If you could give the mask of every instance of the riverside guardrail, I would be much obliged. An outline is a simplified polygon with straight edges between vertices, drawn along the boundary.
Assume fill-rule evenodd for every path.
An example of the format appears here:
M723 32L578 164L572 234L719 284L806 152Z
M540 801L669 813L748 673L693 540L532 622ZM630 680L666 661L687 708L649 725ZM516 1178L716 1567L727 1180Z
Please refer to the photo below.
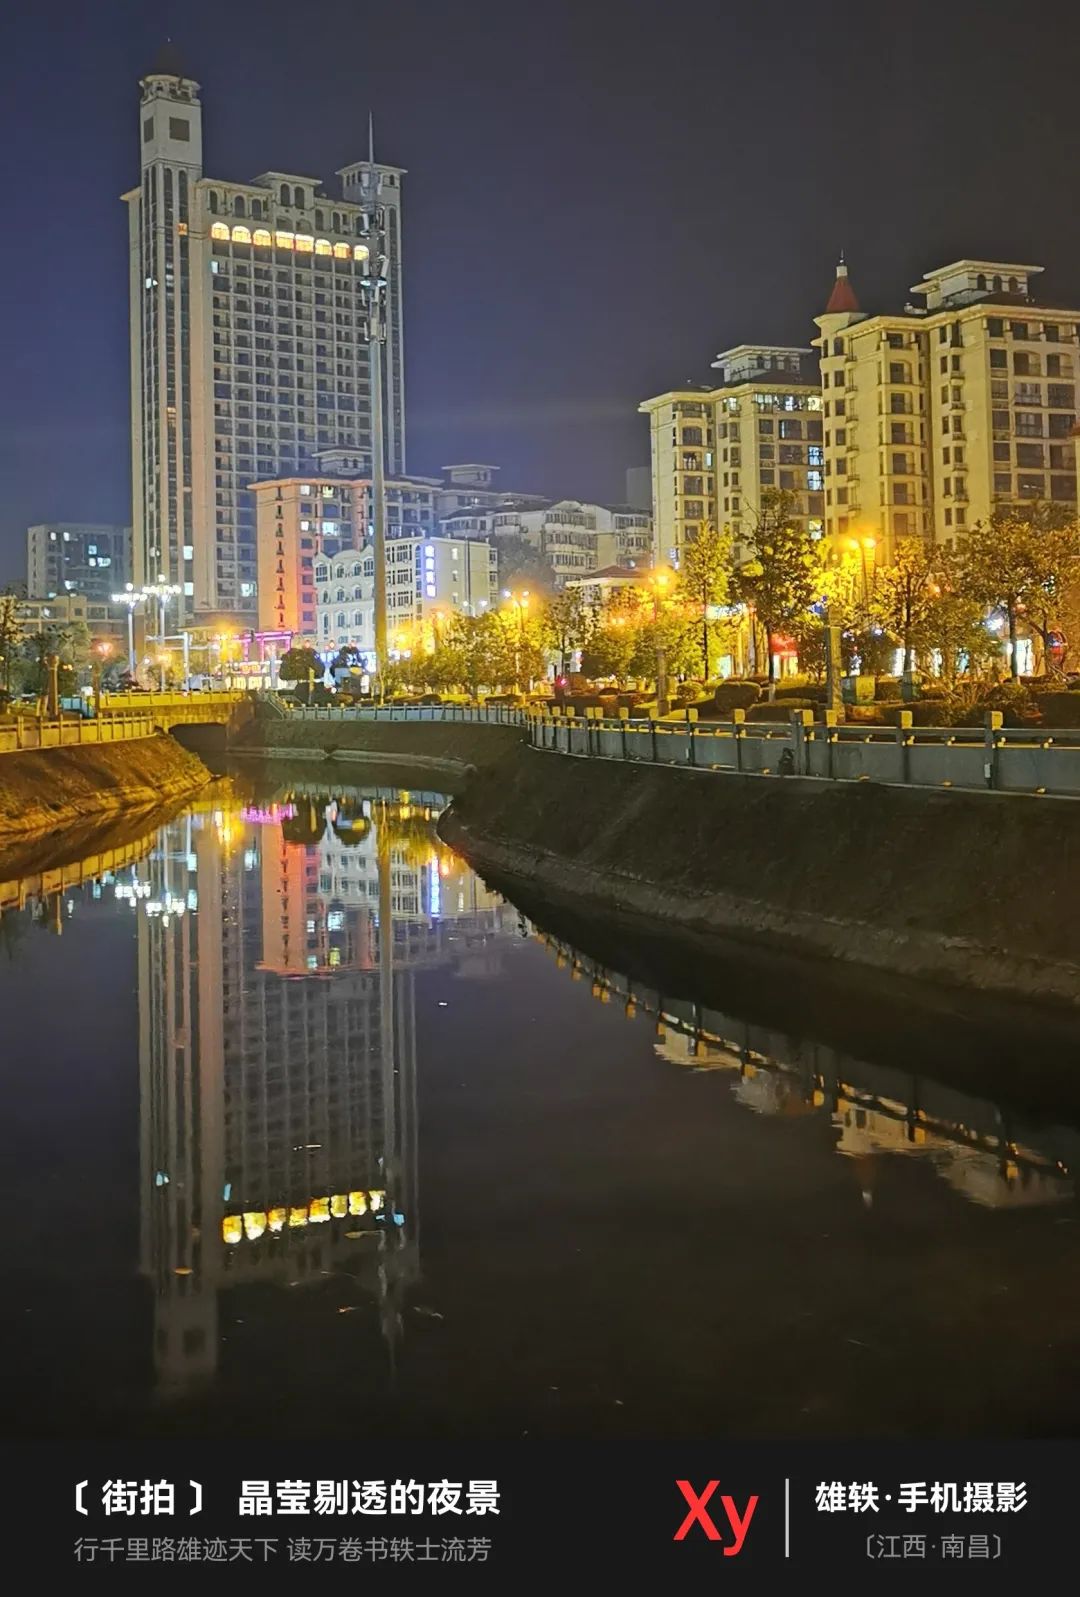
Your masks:
M831 715L825 723L813 723L810 711L792 711L789 723L747 721L743 712L735 711L731 721L699 723L691 710L685 720L632 720L629 716L605 717L598 711L565 716L557 711L529 716L529 737L533 747L569 755L770 776L797 775L824 779L1080 797L1080 729L1004 729L1000 712L989 712L982 727L913 727L906 711L897 727L838 724Z
M798 775L834 780L1080 797L1080 729L1004 729L1000 712L989 712L982 727L913 727L909 712L901 712L898 727L840 723L829 713L824 723L813 723L810 711L792 711L788 723L747 721L744 712L734 711L729 722L699 722L691 709L685 719L635 720L627 713L611 718L594 709L580 715L511 706L442 705L358 707L293 707L290 713L300 719L385 722L449 722L521 726L534 748L570 755L768 776Z
M451 722L465 724L509 725L523 727L529 724L531 718L528 712L514 706L495 705L477 706L444 704L415 706L294 706L289 713L296 718L315 720L390 722Z
M51 720L28 716L17 716L12 723L0 724L0 754L30 750L117 742L152 736L158 730L154 717L145 713L117 712L107 717L92 720L77 716Z

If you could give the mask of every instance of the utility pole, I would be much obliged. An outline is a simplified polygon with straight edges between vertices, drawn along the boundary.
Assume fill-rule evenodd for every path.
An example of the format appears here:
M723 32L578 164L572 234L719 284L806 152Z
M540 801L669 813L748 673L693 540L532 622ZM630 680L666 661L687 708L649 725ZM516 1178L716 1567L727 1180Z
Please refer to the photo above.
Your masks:
M388 660L387 615L385 462L383 387L383 345L386 334L387 261L384 251L382 208L379 203L382 182L374 161L373 120L369 115L369 162L360 188L367 253L364 264L364 292L367 314L372 442L373 553L374 559L374 637L376 696L383 699Z

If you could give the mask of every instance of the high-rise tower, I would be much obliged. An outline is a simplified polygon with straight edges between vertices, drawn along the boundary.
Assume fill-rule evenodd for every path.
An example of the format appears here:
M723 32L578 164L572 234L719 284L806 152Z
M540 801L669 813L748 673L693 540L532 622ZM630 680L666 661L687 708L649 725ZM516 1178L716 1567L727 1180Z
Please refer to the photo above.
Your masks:
M319 179L270 170L248 183L223 182L203 175L200 88L166 55L140 83L141 181L124 196L129 204L134 562L136 584L164 577L180 587L188 619L224 613L255 621L257 564L253 480L302 474L320 449L347 448L371 463L371 412L366 310L362 285L368 257L367 221L356 198L365 162L342 168L342 198L328 196ZM386 239L387 317L384 405L388 471L405 472L401 270L401 169L380 164L383 235Z

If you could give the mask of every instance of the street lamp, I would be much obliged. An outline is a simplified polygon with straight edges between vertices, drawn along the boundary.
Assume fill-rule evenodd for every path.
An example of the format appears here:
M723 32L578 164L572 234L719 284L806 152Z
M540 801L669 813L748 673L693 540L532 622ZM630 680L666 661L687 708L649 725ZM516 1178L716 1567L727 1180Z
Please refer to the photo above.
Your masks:
M517 612L519 625L515 667L515 671L517 686L520 692L522 680L522 656L525 640L525 624L530 598L528 590L523 590L520 595L516 594L511 595L511 607Z
M129 671L134 676L136 665L134 638L134 612L137 606L145 601L145 593L135 589L133 584L129 582L122 593L113 593L111 597L114 604L123 604L127 607L128 655Z
M102 639L93 646L95 658L91 662L91 682L94 712L95 717L99 716L102 674L112 650L111 643Z
M657 713L661 718L668 713L666 649L657 640L656 653L657 664L656 675L657 697ZM661 601L671 583L671 572L662 568L649 572L648 583L652 594L654 626L659 622Z
M179 596L182 591L179 585L169 583L164 573L160 573L158 582L144 586L142 596L146 599L156 599L158 607L158 623L157 642L164 642L165 632L166 607L171 599ZM165 688L163 667L162 674L162 692Z

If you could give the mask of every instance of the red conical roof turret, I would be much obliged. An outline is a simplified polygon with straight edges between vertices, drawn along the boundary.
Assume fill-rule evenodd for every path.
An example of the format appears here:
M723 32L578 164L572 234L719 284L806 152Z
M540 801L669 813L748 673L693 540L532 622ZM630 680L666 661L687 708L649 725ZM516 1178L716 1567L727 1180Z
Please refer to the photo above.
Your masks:
M836 271L836 279L826 307L826 314L859 312L860 307L849 278L846 264L842 253Z

